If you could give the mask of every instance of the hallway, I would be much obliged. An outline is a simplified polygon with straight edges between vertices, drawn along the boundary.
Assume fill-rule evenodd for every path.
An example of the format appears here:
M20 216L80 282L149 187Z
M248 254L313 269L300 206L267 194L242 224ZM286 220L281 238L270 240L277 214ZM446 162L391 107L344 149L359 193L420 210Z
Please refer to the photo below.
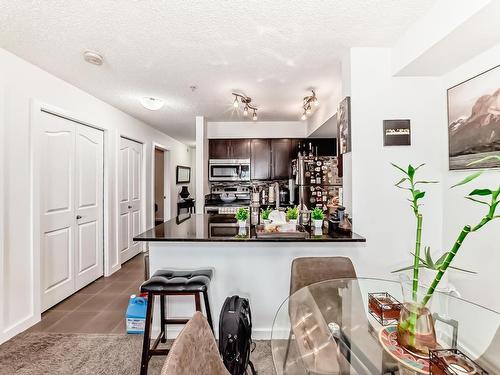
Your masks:
M27 331L29 332L66 333L125 333L125 315L130 295L138 294L140 285L144 280L144 254L141 253L122 265L121 269L109 277L102 277L87 286L53 307L42 314L42 320Z

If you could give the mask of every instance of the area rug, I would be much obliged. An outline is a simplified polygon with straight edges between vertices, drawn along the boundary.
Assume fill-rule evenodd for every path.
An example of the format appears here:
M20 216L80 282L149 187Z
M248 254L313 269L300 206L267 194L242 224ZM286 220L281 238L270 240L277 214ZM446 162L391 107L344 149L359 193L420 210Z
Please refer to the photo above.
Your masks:
M139 375L142 336L118 334L67 334L45 333L26 333L18 336L0 346L0 374L31 375L47 374L56 375L114 375ZM251 358L255 365L259 375L274 375L270 345L270 341L256 341L256 347ZM165 359L164 357L153 357L150 362L148 375L159 375Z

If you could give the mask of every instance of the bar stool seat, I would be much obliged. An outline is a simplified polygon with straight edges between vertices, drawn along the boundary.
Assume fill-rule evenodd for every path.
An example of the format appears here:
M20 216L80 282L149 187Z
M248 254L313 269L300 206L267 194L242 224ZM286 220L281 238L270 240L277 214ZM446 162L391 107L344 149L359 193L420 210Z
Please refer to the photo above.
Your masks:
M152 277L141 285L141 292L147 293L148 292L162 292L166 291L173 292L203 292L207 290L209 284L213 274L212 270L180 271L164 270L159 270L154 273Z
M175 270L158 270L146 281L142 284L140 289L142 293L147 293L148 299L145 326L140 375L147 375L149 361L152 356L161 355L168 355L169 349L158 349L159 342L165 343L167 338L166 328L168 324L185 324L190 320L183 318L168 318L166 312L166 296L191 295L194 297L195 307L196 311L202 311L200 293L203 297L205 310L208 322L213 332L213 326L208 296L208 288L213 275L213 271L209 269L203 269L199 270L189 270L185 271ZM150 346L152 320L154 303L157 296L160 298L160 333L152 345Z

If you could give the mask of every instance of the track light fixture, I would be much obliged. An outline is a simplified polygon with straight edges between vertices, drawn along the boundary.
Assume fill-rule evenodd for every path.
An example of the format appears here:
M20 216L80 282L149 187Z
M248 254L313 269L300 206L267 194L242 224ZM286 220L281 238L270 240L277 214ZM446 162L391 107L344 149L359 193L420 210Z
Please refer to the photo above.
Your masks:
M254 106L250 104L252 100L250 97L240 94L236 93L232 93L233 97L234 95L233 107L238 109L240 101L244 106L243 115L244 117L248 117L249 111L250 110L254 111L253 112L252 116L252 120L256 121L257 119L257 111L258 109Z
M307 96L303 98L303 104L302 109L303 107L303 112L301 118L301 120L305 120L308 114L309 116L312 112L312 106L316 107L320 104L317 98L314 90L310 90L312 91L312 95Z

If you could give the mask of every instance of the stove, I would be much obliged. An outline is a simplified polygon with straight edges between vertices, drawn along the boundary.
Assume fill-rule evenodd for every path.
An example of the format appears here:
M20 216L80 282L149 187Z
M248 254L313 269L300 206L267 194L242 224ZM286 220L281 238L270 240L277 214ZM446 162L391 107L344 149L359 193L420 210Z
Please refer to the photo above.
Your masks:
M246 208L250 208L250 186L237 184L213 184L211 187L211 193L205 197L205 213L210 214L234 215L238 209L242 207ZM222 200L223 197L227 199Z

